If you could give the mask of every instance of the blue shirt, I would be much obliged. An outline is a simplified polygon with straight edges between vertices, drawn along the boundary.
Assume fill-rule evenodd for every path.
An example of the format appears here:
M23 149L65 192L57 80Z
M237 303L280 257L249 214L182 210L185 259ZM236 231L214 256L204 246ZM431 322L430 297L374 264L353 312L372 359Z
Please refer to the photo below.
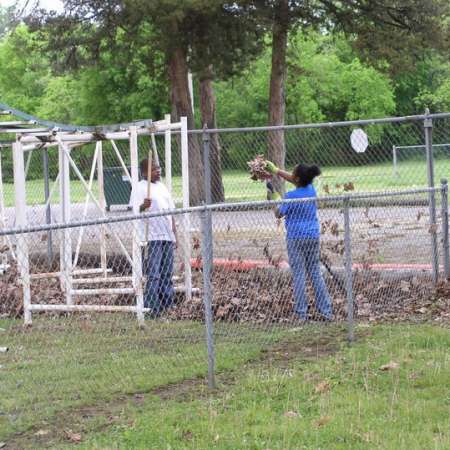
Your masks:
M319 238L320 232L319 222L317 216L317 206L315 201L302 203L292 203L282 204L279 209L280 214L285 217L285 223L287 234L287 239L315 239ZM284 199L309 198L317 198L316 189L311 184L305 187L300 187L285 194Z

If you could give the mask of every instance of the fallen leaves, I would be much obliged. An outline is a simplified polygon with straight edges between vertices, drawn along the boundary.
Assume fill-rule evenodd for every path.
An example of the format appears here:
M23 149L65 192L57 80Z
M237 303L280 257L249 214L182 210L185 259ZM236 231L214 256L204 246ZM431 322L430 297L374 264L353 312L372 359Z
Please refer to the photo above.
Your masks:
M200 238L194 236L192 240L192 248L195 250L197 250L201 248Z
M419 378L423 375L423 371L413 371L408 375L408 379L411 380L415 380Z
M400 366L399 363L392 361L388 363L379 367L379 370L384 371L398 370Z
M351 182L347 182L349 183L344 183L343 187L344 191L351 191L355 190L354 184Z
M194 436L192 432L188 430L186 430L182 432L182 435L183 439L188 440L192 440Z
M68 429L66 430L64 430L65 435L67 439L71 442L76 443L80 443L82 440L81 434L77 433L74 433L72 430Z
M326 381L322 381L315 386L314 390L316 394L319 394L324 393L330 390L330 384Z
M250 174L250 178L255 181L263 181L271 178L271 176L266 170L266 161L263 155L258 155L252 160L246 163L249 168Z
M438 229L438 225L436 224L431 224L428 229L428 231L431 235L432 234L436 233Z
M51 432L48 430L41 429L34 433L34 435L39 437L47 435Z
M329 423L331 420L332 419L331 416L322 416L322 417L318 419L315 423L315 425L318 429L319 428Z
M298 417L300 416L298 412L294 411L286 411L283 415L285 416L283 417L294 418Z

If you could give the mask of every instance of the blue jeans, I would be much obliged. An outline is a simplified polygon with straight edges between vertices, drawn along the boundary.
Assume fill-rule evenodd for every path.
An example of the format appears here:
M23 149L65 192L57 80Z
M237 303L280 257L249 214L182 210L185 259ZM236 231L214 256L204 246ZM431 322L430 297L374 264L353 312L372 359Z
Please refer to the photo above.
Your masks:
M295 313L299 315L302 319L307 319L308 302L306 292L306 274L308 275L312 283L315 294L315 300L316 308L326 319L332 319L332 312L331 299L320 270L320 263L319 254L320 250L319 239L310 238L312 239L287 239L287 248L290 266L292 271L295 303L294 307Z
M144 307L151 309L152 315L159 316L163 310L171 306L174 300L174 289L172 280L174 263L174 244L170 241L148 241L148 251L147 256L145 246L142 251L143 261L143 273L146 277L146 281L144 291Z

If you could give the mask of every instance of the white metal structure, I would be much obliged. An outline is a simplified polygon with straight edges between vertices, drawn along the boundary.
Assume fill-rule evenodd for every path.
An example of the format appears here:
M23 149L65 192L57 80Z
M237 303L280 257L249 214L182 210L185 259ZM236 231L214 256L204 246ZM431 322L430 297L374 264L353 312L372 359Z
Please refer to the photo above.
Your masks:
M28 222L26 204L26 171L30 158L26 159L26 154L43 148L56 147L58 152L58 174L46 203L50 203L56 185L59 184L61 223L71 222L71 193L70 170L75 175L85 190L85 199L82 220L86 219L88 204L95 205L100 217L105 217L106 213L103 174L103 141L109 141L122 169L131 182L132 189L136 189L139 181L139 173L138 136L150 136L153 140L155 132L163 134L165 143L166 184L172 194L171 151L171 138L173 129L180 133L182 163L183 207L189 207L189 182L187 120L184 116L178 123L171 123L170 115L166 115L164 120L152 123L148 126L131 125L122 130L103 133L62 131L37 128L17 129L3 127L1 130L16 134L16 139L13 145L13 157L16 227L25 228L33 224ZM107 224L101 225L100 242L100 267L86 269L78 268L80 249L84 231L81 226L76 242L72 242L73 235L67 227L62 232L60 244L60 271L56 272L30 274L29 249L26 234L18 235L16 257L23 287L24 316L26 325L32 323L32 311L123 311L134 312L141 323L144 319L144 279L142 271L142 255L138 235L138 224L134 223L131 255L122 240L114 229ZM61 305L32 303L30 286L32 279L59 277L66 304ZM132 267L132 277L113 276L107 267L106 234L107 229ZM186 213L183 217L183 260L185 269L183 290L189 299L192 294L191 267L190 218ZM133 294L136 300L134 306L109 306L77 303L73 300L78 297L101 295L120 295ZM83 144L95 142L95 150L88 180L85 179L75 161L74 153L82 151ZM127 141L129 145L130 172L127 167L115 141ZM0 177L0 220L4 219L4 206L2 181ZM93 183L97 172L98 195L94 194ZM134 214L139 214L139 205L134 201L132 208ZM115 288L116 283L129 283L128 287ZM109 288L96 288L107 283ZM84 284L84 288L77 288L78 284Z

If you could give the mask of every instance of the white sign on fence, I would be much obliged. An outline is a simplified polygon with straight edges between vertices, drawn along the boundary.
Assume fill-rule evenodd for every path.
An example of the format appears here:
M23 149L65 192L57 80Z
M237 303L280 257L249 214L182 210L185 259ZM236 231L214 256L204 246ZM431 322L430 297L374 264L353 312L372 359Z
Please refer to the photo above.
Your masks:
M351 134L350 140L352 148L358 153L362 153L365 152L368 146L368 137L366 133L362 129L358 128L359 129L354 129Z

